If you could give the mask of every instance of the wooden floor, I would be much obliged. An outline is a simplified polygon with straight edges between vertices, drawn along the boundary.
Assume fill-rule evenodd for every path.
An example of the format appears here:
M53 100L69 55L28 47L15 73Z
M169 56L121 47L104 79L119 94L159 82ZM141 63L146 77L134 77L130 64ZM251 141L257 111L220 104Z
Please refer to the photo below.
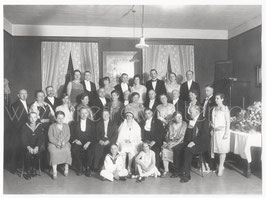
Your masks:
M90 178L84 176L77 176L72 170L67 178L58 173L58 180L53 180L45 173L28 181L13 174L4 169L4 194L262 194L262 180L253 174L250 178L246 178L234 170L226 168L222 177L217 177L215 173L211 173L203 178L194 173L191 174L192 178L189 182L184 184L179 182L179 178L149 178L141 183L136 183L134 179L129 179L126 181L113 181L115 182L102 181L95 176Z

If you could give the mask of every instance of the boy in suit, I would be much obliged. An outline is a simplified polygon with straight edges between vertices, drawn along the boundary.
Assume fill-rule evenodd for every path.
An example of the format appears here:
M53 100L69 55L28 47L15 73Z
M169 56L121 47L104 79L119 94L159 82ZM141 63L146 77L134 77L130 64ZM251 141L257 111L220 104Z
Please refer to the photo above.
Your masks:
M165 82L161 80L160 81L157 77L158 74L156 69L152 69L150 72L151 80L147 81L146 83L147 93L148 93L150 89L151 91L152 89L156 92L157 96L157 99L159 99L159 97L161 94L165 94L167 93L165 85ZM147 96L146 98L148 98L148 94Z
M200 102L200 87L198 83L192 80L193 75L193 71L189 70L186 73L186 75L187 81L181 84L180 91L180 97L183 101L188 102L189 102L189 91L193 89L197 91L198 92L198 96L197 98Z

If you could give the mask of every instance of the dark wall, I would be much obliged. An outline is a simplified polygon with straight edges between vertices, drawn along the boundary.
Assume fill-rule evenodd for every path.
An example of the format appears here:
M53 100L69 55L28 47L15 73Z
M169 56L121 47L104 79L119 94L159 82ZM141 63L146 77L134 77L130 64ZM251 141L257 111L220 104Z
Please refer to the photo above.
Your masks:
M93 42L99 42L99 53L100 75L102 75L103 51L137 51L134 45L140 41L136 39L116 38L83 38L41 37L11 37L13 48L7 46L7 51L4 53L13 53L14 64L5 63L5 76L8 77L11 83L12 95L12 101L14 101L16 93L22 88L26 88L29 92L29 100L34 101L34 91L41 88L41 41L60 41ZM220 60L226 60L228 57L228 41L224 40L203 40L181 39L155 39L146 41L149 43L172 44L185 44L194 45L195 53L195 77L202 87L208 83L212 83L214 78L214 69L215 61ZM136 69L136 73L141 73L142 69L142 61L141 50L139 50L138 57L141 61L135 65ZM4 37L5 41L10 39L8 33L4 33ZM5 55L6 60L6 54Z
M261 100L261 87L256 87L256 66L261 64L261 30L263 29L259 26L246 32L233 38L229 39L228 49L228 53L229 59L233 61L233 68L234 76L240 81L250 81L250 101L252 102L257 100Z

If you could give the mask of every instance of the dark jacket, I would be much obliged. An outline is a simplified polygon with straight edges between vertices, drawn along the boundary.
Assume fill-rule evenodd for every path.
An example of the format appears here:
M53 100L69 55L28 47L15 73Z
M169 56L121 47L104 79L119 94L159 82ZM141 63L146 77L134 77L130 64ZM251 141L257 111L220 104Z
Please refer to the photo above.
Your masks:
M12 117L12 122L13 126L16 131L14 132L19 132L26 122L27 122L28 118L28 114L22 102L21 102L19 98L18 100L11 105L11 108L9 112L11 119ZM27 103L27 109L29 113L29 107Z
M202 114L200 114L193 128L189 128L189 125L188 127L185 134L184 141L186 143L190 143L192 140L195 144L195 145L199 152L202 152L207 151L209 145L210 139L209 133L208 132L204 127L204 123Z
M32 148L35 148L37 146L40 148L43 144L44 143L43 132L43 128L41 123L38 123L37 122L35 131L33 132L29 125L29 123L24 123L26 124L22 127L21 134L21 139L23 148L26 149L28 145L29 146Z
M107 129L107 139L105 136L104 125L104 121L103 120L99 121L96 125L96 135L97 133L96 138L98 143L101 139L102 140L104 141L109 140L111 144L112 144L116 143L118 135L118 128L116 124L110 120L109 121Z
M104 108L109 109L110 107L110 101L111 103L110 99L109 99L105 97L106 101L106 105L104 107L99 97L96 97L91 103L91 109L93 112L94 116L93 116L95 121L99 121L101 119L103 110Z
M165 85L165 82L161 80L157 79L156 88L155 86L155 91L157 95L157 99L159 99L160 95L164 93L166 94L167 93ZM149 90L154 89L152 85L152 80L150 80L146 82L147 93L146 98L148 98L148 94Z
M207 120L211 121L211 117L213 108L216 106L215 98L213 95L208 101L207 106L206 104L205 116L204 116ZM206 98L202 101L202 106L204 109L204 105Z
M154 141L156 142L154 146L152 147L161 147L163 143L164 138L166 134L165 128L164 127L162 123L162 122L155 118L153 118L151 122L151 129L150 131L146 131L144 128L145 124L145 121L142 127L142 140L145 141Z
M44 101L50 105L54 111L55 112L56 107L60 106L62 103L60 99L55 97L54 98L54 104L52 104L48 98L49 97L45 97L45 100Z
M86 88L85 81L83 81L85 80L81 81L82 87L83 85L84 93L88 94L90 101L92 101L97 95L96 87L95 83L94 83L90 81L91 89L91 91L88 91Z
M198 96L197 98L200 102L200 87L198 83L194 81L193 80L190 88L188 91L188 86L187 81L183 83L182 82L180 89L180 97L183 101L187 101L188 103L189 99L189 91L193 89L197 91L198 92Z
M175 105L175 110L180 112L182 115L182 116L184 120L185 112L185 101L183 101L180 97L178 101ZM169 102L173 104L173 101L173 100Z
M159 104L160 104L158 100L156 99L158 98L156 98L154 103L152 107L152 108L153 113L156 113L156 109ZM149 107L150 100L148 98L144 103L144 107L146 108L150 108Z
M119 95L119 100L122 102L124 102L124 98L123 93L121 86L121 84L117 84L114 88L115 90L119 92L120 96ZM128 84L128 89L130 92L130 88Z
M80 120L76 122L75 123L74 130L73 134L71 138L71 142L72 142L77 139L78 140L82 143L82 145L86 144L88 141L92 143L96 141L95 126L94 122L88 119L87 118L86 124L86 128L85 132L82 132L81 129L81 124L80 126L81 121Z

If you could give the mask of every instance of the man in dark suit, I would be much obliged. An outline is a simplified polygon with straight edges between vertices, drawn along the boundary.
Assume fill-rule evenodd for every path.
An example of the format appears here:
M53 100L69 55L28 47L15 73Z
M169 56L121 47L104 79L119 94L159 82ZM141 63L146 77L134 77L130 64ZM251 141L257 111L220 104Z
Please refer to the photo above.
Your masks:
M130 91L130 88L128 84L128 75L125 73L123 73L120 78L121 82L121 83L116 85L116 86L113 88L119 92L119 100L122 102L124 102L124 98L123 95L125 91Z
M213 96L214 90L212 86L213 85L206 85L205 87L205 91L206 97L203 101L202 103L203 109L204 125L205 130L208 131L210 137L211 139L210 130L211 132L211 127L212 111L215 106L216 106L215 97ZM215 162L211 157L211 144L212 143L208 142L208 151L204 153L204 156L206 161L209 165L210 166L206 168L210 168L211 170L215 170Z
M28 107L27 99L28 95L27 90L23 89L21 89L18 94L18 98L17 101L12 104L9 113L10 118L12 122L12 124L11 137L9 142L12 146L11 147L11 152L10 169L12 173L15 173L18 166L18 162L20 162L22 153L20 153L21 149L21 143L20 139L21 137L21 133L20 133L22 128L27 121L28 119L29 105Z
M197 91L198 92L198 96L197 98L199 102L200 100L200 87L198 83L192 80L193 75L193 71L189 70L186 73L186 75L187 81L181 84L180 91L180 97L183 101L188 102L189 102L189 91L193 89Z
M185 134L184 141L183 143L178 145L173 148L174 156L174 162L175 170L174 174L170 177L176 177L180 176L180 182L183 183L187 182L191 179L190 172L192 159L194 155L198 154L203 153L208 150L208 143L210 140L210 138L208 134L208 131L204 130L204 126L203 117L201 113L201 109L200 107L195 105L196 106L191 107L190 110L191 118L192 118L189 122L188 127Z
M55 113L55 111L56 107L61 105L62 103L60 99L56 97L55 96L55 92L53 87L52 86L48 86L47 88L46 86L46 95L47 95L44 100L47 103L51 106Z
M156 92L152 89L150 90L149 90L148 94L148 98L145 100L144 107L148 109L148 108L152 110L153 113L155 113L157 107L160 103L158 101L156 97Z
M155 91L157 95L157 99L159 99L160 95L164 93L165 94L167 93L165 85L165 82L161 80L157 79L157 70L153 69L150 72L151 80L150 80L146 82L147 94L151 89L155 90ZM145 97L148 98L148 95Z
M110 145L115 144L117 140L118 134L118 129L116 124L110 120L110 112L106 109L104 109L102 114L102 118L96 125L96 142L94 152L94 157L93 166L94 170L101 170L102 167L104 162L104 159L106 155L110 150Z
M145 141L150 141L151 143L151 151L152 149L155 153L156 161L156 165L159 170L160 167L160 157L161 147L163 143L163 140L166 134L166 132L163 125L161 121L159 121L156 117L152 116L154 115L151 109L147 108L149 109L145 109L145 122L142 127L142 140Z
M185 112L185 103L182 99L181 100L179 96L180 96L179 90L175 89L172 91L173 99L173 100L169 102L173 104L174 104L176 111L180 112L184 120Z
M89 97L90 101L92 101L97 95L96 87L95 83L91 82L91 72L89 71L85 71L84 76L84 80L80 83L82 84L84 89L84 93L86 93Z
M71 137L70 142L72 143L71 150L73 161L72 163L77 172L78 177L79 176L83 174L83 164L85 167L85 175L89 177L91 176L93 150L93 149L96 139L95 128L95 124L89 119L88 118L89 113L87 108L83 106L80 110L80 120L75 123L74 132L72 136ZM83 163L82 151L85 155L85 162Z
M94 114L93 118L94 116L94 121L98 122L99 121L101 120L102 116L103 109L105 108L109 109L110 103L110 99L106 98L105 95L105 90L102 86L102 88L99 88L97 97L91 102L91 110L92 110Z

